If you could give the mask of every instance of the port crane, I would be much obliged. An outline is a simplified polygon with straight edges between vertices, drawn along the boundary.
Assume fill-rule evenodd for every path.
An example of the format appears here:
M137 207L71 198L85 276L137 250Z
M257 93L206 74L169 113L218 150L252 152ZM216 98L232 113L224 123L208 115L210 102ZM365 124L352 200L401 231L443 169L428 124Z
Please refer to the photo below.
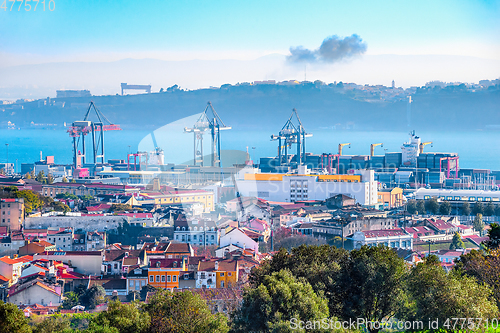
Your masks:
M307 137L312 137L312 133L306 133L297 111L294 107L290 116L282 128L277 135L271 135L271 141L278 141L278 165L288 164L288 150L291 149L292 145L296 144L297 151L296 156L298 165L305 163L305 150L306 148L305 143ZM295 123L293 122L295 117Z
M373 143L375 144L371 144L370 147L370 156L373 157L374 155L374 151L375 147L379 146L383 147L383 143Z
M74 169L80 168L82 163L86 164L87 162L85 138L88 134L91 134L92 140L93 166L97 165L97 159L100 158L103 165L105 160L104 153L104 131L108 131L121 130L120 125L112 124L96 106L91 100L83 121L74 121L67 131L73 139L73 148L74 152L73 159ZM96 122L89 120L93 111L97 118Z
M202 167L204 165L203 156L203 135L209 130L212 140L212 145L211 149L212 161L211 166L216 167L220 166L220 149L221 145L220 138L220 131L232 129L231 127L225 125L213 107L209 100L205 109L196 122L191 128L185 127L184 130L185 133L193 133L194 137L194 156L193 163L195 166L199 163Z
M433 143L432 141L428 141L430 142L426 142L420 143L419 148L419 152L421 155L424 151L424 147L427 145L431 144L431 148Z
M341 156L342 156L343 147L346 146L348 146L349 149L351 147L351 143L340 143L338 146L338 155Z

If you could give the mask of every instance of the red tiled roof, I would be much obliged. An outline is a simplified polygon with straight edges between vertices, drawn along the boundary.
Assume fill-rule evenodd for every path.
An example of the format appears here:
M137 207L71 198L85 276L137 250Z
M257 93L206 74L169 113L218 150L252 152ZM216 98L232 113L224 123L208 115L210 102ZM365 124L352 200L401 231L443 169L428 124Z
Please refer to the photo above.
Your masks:
M395 229L375 230L366 231L362 231L365 235L366 238L382 237L393 236L400 236L407 235L401 228L397 228Z
M182 259L176 258L169 258L167 259L150 259L150 268L156 268L158 264L160 267L158 268L175 268L182 269ZM174 262L175 264L176 267L174 267Z
M5 257L0 258L0 261L4 263L12 265L18 263L20 263L20 261L16 259L12 259L7 256L3 256Z
M236 271L238 266L238 262L237 260L229 259L230 260L225 259L219 260L221 259L212 259L210 260L204 261L200 261L198 265L198 271L231 271ZM218 262L218 269L216 270L215 267L215 263Z

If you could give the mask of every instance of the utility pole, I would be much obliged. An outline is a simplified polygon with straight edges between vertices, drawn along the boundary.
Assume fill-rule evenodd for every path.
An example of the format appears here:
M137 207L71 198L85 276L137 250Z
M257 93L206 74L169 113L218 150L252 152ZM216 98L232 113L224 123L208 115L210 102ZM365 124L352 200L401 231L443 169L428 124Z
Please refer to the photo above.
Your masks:
M8 149L9 145L8 143L4 144L6 145L6 154L7 160L6 169L5 167L7 176L10 172L9 173L10 169L8 164L9 164L8 160L9 162L8 155Z

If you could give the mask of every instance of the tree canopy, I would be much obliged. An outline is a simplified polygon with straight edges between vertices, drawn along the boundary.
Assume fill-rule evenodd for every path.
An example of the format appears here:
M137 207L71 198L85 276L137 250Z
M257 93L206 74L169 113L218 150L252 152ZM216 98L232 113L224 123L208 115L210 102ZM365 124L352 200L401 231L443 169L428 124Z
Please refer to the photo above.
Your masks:
M15 304L9 303L5 303L2 301L0 301L0 333L10 333L14 332L23 333L28 333L32 332L32 330L28 323L28 319L24 315L23 311L20 310Z
M227 322L227 317L220 313L213 315L204 300L190 291L177 292L173 293L165 290L158 290L151 299L148 304L145 304L143 308L149 315L151 319L151 325L148 332L154 333L173 332L198 333L221 332L221 333L228 332L229 328Z
M315 294L310 284L303 279L296 279L289 270L281 270L281 271L272 273L272 275L264 277L263 281L258 287L247 290L244 297L241 309L234 314L233 323L233 328L235 332L264 332L281 331L280 328L289 328L292 321L320 321L324 318L328 318L329 314L327 300L322 298ZM307 330L313 332L318 330Z
M458 274L456 272L448 273L440 266L439 259L434 255L429 255L422 264L421 262L412 270L407 283L409 300L407 305L399 316L408 320L420 320L426 322L431 318L437 319L441 328L448 318L483 318L483 320L489 318L494 318L498 316L498 309L495 303L491 299L492 291L488 286L476 283L475 278Z

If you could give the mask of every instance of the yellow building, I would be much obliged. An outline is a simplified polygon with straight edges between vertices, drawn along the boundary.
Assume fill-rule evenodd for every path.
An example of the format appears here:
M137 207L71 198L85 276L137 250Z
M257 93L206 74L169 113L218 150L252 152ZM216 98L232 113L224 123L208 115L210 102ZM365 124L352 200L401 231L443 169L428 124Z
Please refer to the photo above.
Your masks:
M403 191L401 188L395 187L397 188L389 189L383 189L378 191L378 202L381 206L381 208L387 208L389 209L396 208L404 205L403 197Z
M148 284L154 287L172 290L175 288L179 288L179 278L180 272L186 270L186 259L151 259L149 264L148 271Z
M150 192L144 193L144 199L143 203L153 203L157 206L166 205L176 204L180 204L199 203L203 205L203 209L206 213L210 212L214 210L214 195L212 192L203 190L190 190L172 189L174 190L159 192Z
M238 280L238 261L233 259L216 259L218 260L200 261L198 265L198 273L215 273L216 280L215 285L216 288L228 288L233 287L237 284Z

